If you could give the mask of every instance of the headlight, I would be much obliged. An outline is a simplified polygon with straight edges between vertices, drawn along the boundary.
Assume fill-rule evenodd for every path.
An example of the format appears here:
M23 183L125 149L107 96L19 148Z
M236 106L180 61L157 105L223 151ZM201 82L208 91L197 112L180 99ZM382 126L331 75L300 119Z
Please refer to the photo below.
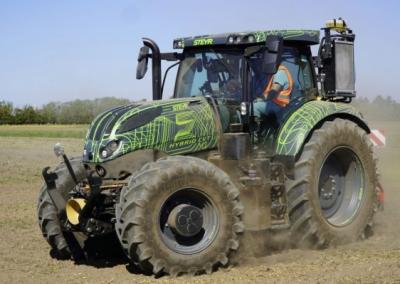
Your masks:
M119 145L119 141L115 140L112 141L111 141L107 144L106 148L112 152L116 151L117 150Z
M106 146L105 146L101 152L101 154L102 158L106 158L110 156L119 148L120 143L121 142L117 140L113 140L109 142L108 142Z

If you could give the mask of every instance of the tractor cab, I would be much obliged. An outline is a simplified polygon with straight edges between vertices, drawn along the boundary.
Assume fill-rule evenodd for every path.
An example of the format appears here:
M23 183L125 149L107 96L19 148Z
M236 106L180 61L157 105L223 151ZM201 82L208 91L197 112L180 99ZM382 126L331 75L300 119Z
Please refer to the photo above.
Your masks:
M160 53L156 43L149 39L144 39L144 47L140 50L137 78L141 79L146 71L148 57L153 59L153 100L161 99L164 84L161 80L161 59L179 61L168 69L178 64L178 69L173 98L206 97L214 107L223 133L242 132L250 132L252 142L266 147L274 155L273 145L280 128L291 114L303 104L311 100L321 99L328 100L338 99L345 100L354 96L354 69L352 57L352 44L355 36L346 27L344 21L325 27L325 36L322 40L318 57L312 57L311 46L320 43L320 32L316 30L282 30L236 33L191 37L175 39L172 46L176 49L181 49L182 53ZM282 76L280 69L285 69L284 83L281 82L282 88L290 89L290 94L287 104L275 104L273 97L278 94L268 94L268 85L276 80L275 76ZM350 74L349 89L337 91L335 79L340 72L333 67L339 56L347 56L344 62L350 62L345 74ZM339 42L350 48L343 52L339 48ZM338 31L337 35L330 35L333 30ZM334 47L341 52L335 52Z
M235 33L179 39L174 41L174 48L182 48L184 52L174 54L179 61L179 65L173 98L205 97L214 105L220 121L220 126L223 133L250 131L253 143L267 145L273 138L282 123L289 114L307 100L313 99L317 96L316 78L312 64L310 45L319 43L319 31L270 31L264 32ZM277 106L277 112L267 112L265 104L266 99L265 89L281 64L291 73L292 87L290 103L284 106Z

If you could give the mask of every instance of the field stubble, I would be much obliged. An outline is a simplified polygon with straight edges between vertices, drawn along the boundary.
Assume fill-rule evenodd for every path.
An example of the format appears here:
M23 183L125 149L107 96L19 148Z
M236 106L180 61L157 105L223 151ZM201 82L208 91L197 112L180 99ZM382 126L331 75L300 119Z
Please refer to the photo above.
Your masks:
M38 192L42 182L40 174L43 167L48 165L55 166L59 162L52 152L53 143L61 141L70 156L80 155L83 143L82 139L51 138L0 137L0 283L47 283L57 281L61 283L189 283L264 283L268 282L281 283L337 282L342 283L367 282L371 283L382 282L400 282L400 227L398 221L400 217L399 207L400 197L398 185L400 181L399 169L400 163L400 124L396 122L372 123L372 126L384 129L388 141L387 146L376 151L380 159L379 165L386 198L385 211L377 214L375 233L369 240L320 251L290 250L279 252L259 258L247 259L243 265L220 270L211 275L203 275L192 278L185 276L174 279L167 276L159 279L129 272L124 264L117 264L99 268L90 264L75 264L71 261L56 261L49 256L49 247L42 237L38 228L35 210ZM62 131L62 127L49 130L47 126L42 126L34 131L41 133ZM0 128L0 136L11 136L2 134L6 130Z

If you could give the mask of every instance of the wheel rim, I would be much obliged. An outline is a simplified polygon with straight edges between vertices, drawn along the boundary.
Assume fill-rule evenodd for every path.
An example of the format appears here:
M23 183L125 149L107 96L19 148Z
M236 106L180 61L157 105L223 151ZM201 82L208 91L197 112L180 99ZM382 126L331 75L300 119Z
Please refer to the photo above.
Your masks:
M334 226L341 227L350 224L355 218L360 209L364 194L364 171L361 163L357 155L349 147L339 147L332 150L326 157L320 171L318 185L318 190L320 206L323 216L327 222Z
M159 216L159 230L163 241L169 249L177 253L184 254L195 254L207 248L214 240L218 232L219 224L218 212L211 200L207 195L194 188L186 188L177 191L168 197L161 209Z

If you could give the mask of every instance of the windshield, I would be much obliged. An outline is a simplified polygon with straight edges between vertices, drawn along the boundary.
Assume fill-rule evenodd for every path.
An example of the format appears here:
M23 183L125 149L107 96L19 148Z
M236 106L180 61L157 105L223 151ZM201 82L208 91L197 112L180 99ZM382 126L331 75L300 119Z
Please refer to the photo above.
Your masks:
M229 99L240 101L242 92L241 72L243 63L243 58L242 54L238 52L220 51L215 51L211 49L210 50L199 52L191 52L185 53L185 58L181 63L177 80L176 93L175 97L181 98L183 97L204 96L208 95L216 98Z

